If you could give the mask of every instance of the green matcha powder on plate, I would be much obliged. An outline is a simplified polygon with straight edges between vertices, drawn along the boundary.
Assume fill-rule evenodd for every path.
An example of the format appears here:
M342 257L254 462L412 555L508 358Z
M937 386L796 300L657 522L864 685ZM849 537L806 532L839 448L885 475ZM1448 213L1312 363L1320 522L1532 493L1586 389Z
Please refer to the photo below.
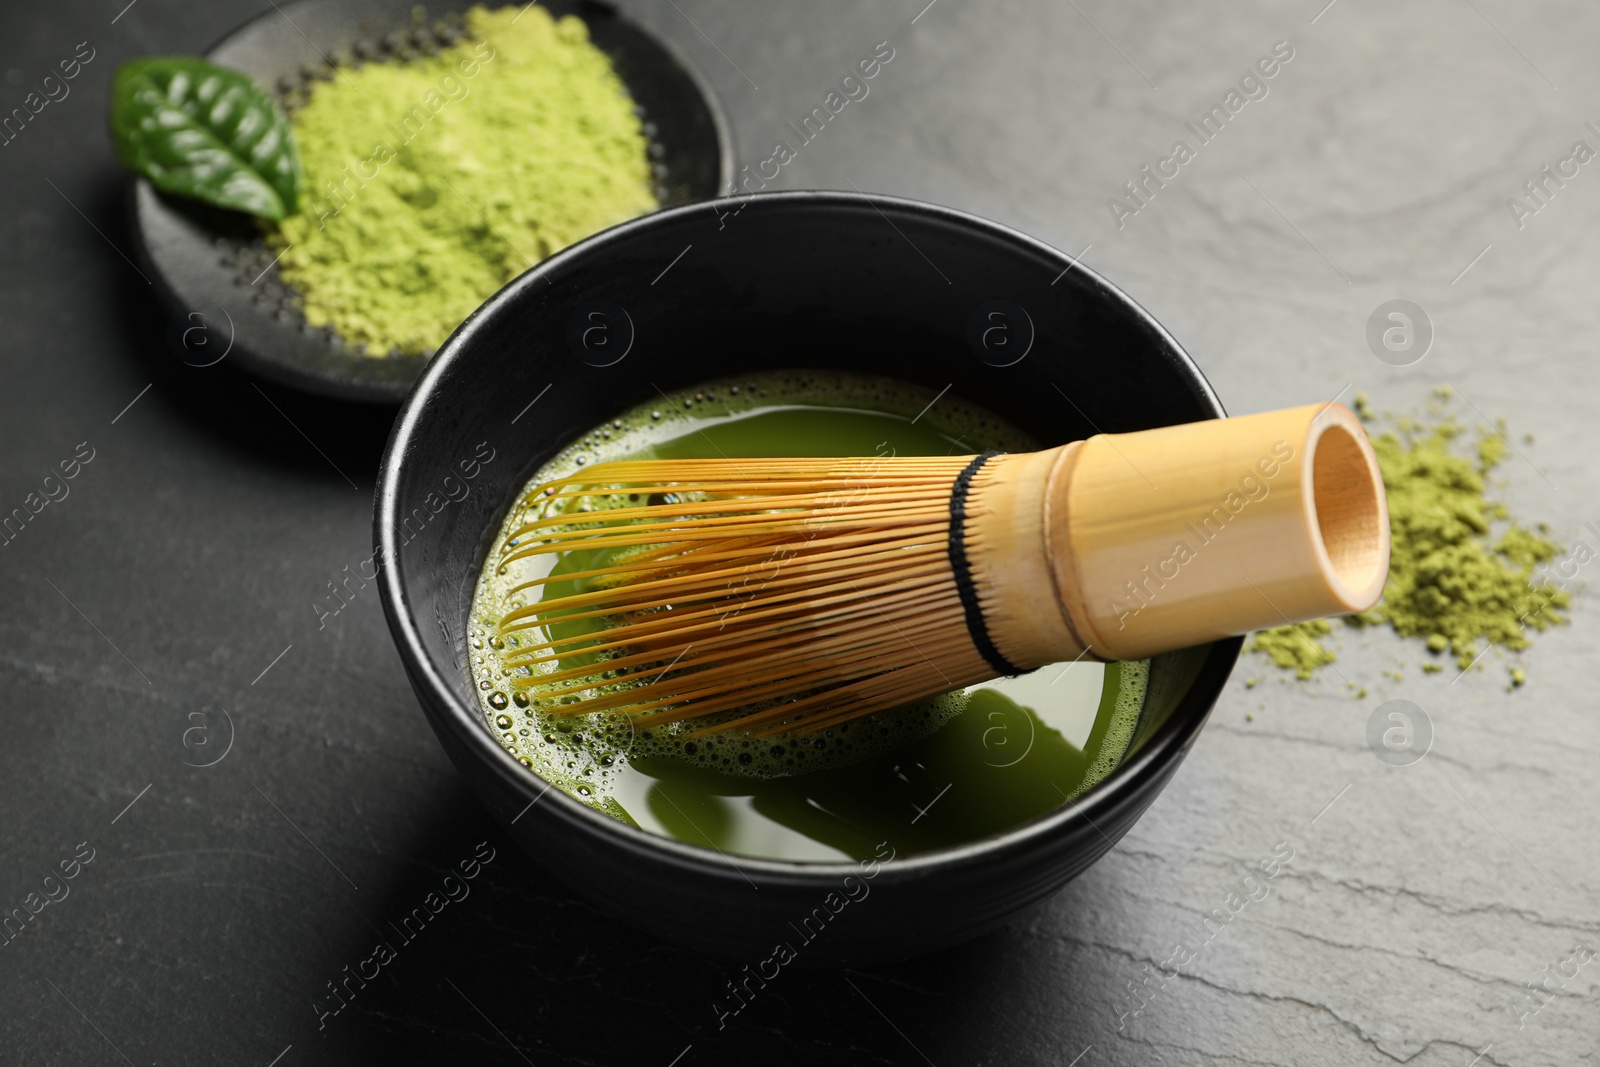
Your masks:
M431 353L481 303L517 274L586 235L656 208L647 140L626 89L577 17L554 19L540 7L469 10L461 41L406 62L343 66L333 79L315 84L305 104L290 114L307 181L300 213L284 221L271 240L281 251L280 274L301 296L306 319L374 355Z

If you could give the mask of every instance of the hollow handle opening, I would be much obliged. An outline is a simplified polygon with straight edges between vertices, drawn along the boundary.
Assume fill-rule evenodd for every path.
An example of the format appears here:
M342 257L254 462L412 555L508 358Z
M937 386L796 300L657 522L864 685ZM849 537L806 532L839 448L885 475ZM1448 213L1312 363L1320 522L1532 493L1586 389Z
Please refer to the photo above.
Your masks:
M1102 659L1133 659L1273 626L1369 609L1380 597L1388 571L1390 538L1387 507L1377 460L1358 418L1339 403L1313 405L1124 434L1103 434L1061 449L1048 478L1046 539L1058 596L1071 629Z

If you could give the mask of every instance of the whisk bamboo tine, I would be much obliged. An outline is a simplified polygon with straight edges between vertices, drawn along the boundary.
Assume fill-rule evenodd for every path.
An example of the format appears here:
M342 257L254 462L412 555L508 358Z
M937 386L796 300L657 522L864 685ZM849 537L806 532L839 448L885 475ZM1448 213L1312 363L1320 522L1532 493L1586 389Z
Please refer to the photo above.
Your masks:
M843 561L829 560L815 567L797 566L784 572L789 576L764 580L758 594L765 598L798 586L815 589L829 588L817 584L844 570L861 581L887 571L897 582L925 573L924 568L941 568L938 561L923 562L912 565L907 561L886 560L881 555L858 566L850 566ZM705 582L694 574L638 582L620 602L634 611L673 604L674 608L701 600L727 597L730 585L741 576L739 572L722 570L712 582ZM613 588L590 593L549 598L532 607L513 610L502 619L502 631L538 625L538 618L569 622L615 614L619 599Z
M749 548L772 543L764 539L747 546L696 555L696 563L730 561L735 565L685 574L677 572L669 562L656 561L644 566L633 557L623 564L532 579L513 588L513 595L554 582L574 581L623 573L666 574L670 576L637 579L637 584L650 583L652 590L709 583L744 576L749 572ZM798 566L785 569L785 573L813 574L858 563L866 569L903 549L920 543L938 527L912 527L913 537L901 537L892 542L884 542L879 534L865 533L835 540L812 542L802 554L785 558L795 560ZM549 601L540 603L538 611L552 611ZM857 550L858 544L866 546L866 551ZM595 599L604 595L596 592Z
M945 576L928 576L866 604L861 597L836 597L823 601L796 601L776 606L768 603L737 618L741 625L729 631L726 612L707 611L652 627L627 622L607 631L597 644L581 644L597 637L590 633L567 638L551 638L519 648L506 662L515 667L532 667L578 653L589 655L645 645L658 633L669 633L675 646L700 648L697 662L711 651L724 646L740 647L753 644L758 638L784 633L809 632L815 642L816 623L823 618L834 624L870 613L886 618L886 612L921 599L929 585L946 580ZM609 671L651 662L654 649L605 665ZM561 671L531 679L541 685L557 680ZM581 667L568 669L592 674L591 668Z
M539 487L520 501L525 517L499 549L504 566L548 568L551 557L575 550L595 553L581 571L519 574L516 595L544 598L507 613L499 625L516 681L556 714L625 713L641 726L700 720L691 737L731 729L762 737L834 727L896 705L1064 659L1137 659L1270 625L1366 609L1381 595L1389 553L1387 512L1375 458L1357 419L1339 404L1320 405L1094 438L1041 452L1013 455L831 459L648 460L601 464Z

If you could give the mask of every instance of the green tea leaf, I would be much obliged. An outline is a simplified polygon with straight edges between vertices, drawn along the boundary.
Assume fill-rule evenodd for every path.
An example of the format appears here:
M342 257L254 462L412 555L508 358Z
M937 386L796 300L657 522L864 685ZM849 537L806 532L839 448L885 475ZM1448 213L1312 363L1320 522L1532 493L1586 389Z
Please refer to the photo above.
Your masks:
M245 75L195 58L159 57L128 61L116 71L111 95L110 126L117 153L127 166L148 178L158 189L279 221L296 211L303 176L287 117L273 99Z

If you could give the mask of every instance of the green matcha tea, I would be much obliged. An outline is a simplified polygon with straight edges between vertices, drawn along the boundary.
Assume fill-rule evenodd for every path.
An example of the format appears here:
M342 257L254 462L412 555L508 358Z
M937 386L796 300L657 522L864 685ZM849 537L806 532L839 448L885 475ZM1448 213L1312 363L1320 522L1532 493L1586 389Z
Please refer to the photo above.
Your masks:
M584 804L644 830L730 853L811 861L867 858L887 838L903 854L969 843L1056 809L1109 774L1125 753L1143 702L1149 662L1060 664L948 694L807 735L756 740L736 735L692 738L693 722L637 729L626 717L601 713L564 717L543 711L539 688L513 685L529 668L508 668L500 658L517 650L520 634L497 635L501 616L526 603L516 587L534 578L555 577L538 595L559 596L575 589L559 575L584 569L579 553L535 556L499 566L499 549L523 521L538 485L599 462L624 459L911 455L963 455L990 449L1030 451L1037 443L990 414L945 395L930 408L934 392L885 378L800 372L710 383L632 410L574 443L534 474L506 519L479 582L473 605L472 668L483 713L494 735L522 764Z

